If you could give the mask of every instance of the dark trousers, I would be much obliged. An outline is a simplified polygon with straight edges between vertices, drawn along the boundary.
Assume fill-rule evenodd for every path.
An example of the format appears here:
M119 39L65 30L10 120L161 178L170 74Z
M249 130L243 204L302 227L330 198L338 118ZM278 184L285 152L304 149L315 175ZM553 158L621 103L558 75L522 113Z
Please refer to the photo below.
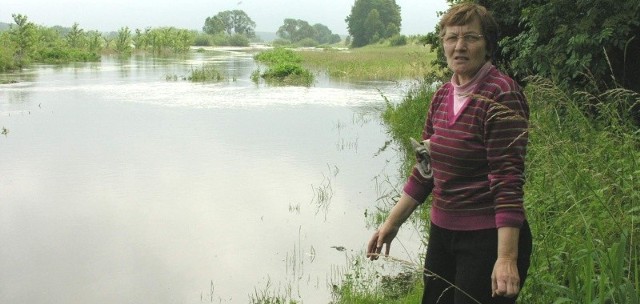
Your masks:
M430 233L425 262L425 266L423 304L465 304L470 303L492 304L515 303L515 298L492 297L491 276L497 256L497 229L491 229L472 231L452 231L437 226L432 223ZM530 263L530 257L532 249L532 238L529 226L526 221L520 231L517 263L522 289Z

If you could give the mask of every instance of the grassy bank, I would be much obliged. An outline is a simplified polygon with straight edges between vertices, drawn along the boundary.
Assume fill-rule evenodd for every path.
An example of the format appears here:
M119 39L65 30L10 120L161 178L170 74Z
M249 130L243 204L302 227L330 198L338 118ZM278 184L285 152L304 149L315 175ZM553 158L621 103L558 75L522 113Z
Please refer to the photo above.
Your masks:
M595 96L578 93L569 95L543 79L532 79L526 89L531 109L530 130L530 144L527 159L526 207L534 236L534 253L528 279L518 303L640 303L640 244L639 240L640 202L640 134L637 127L632 125L629 113L618 109L630 99L640 102L640 94L618 89ZM383 115L392 136L405 150L409 149L408 137L419 135L432 90L428 85L423 84L414 90L398 105L390 104ZM337 303L381 303L389 300L374 281L363 285L372 287L353 291L351 277L347 277ZM421 284L418 278L406 295L393 298L394 303L416 303ZM581 105L596 102L598 111L585 111ZM411 153L406 153L404 173L413 161ZM361 271L352 266L350 274ZM425 209L417 217L426 218Z
M303 50L299 51L306 67L324 71L334 79L367 80L394 80L412 78L419 78L431 71L431 62L436 56L428 46L418 45L409 45L394 47L374 45L365 47L345 50L337 49L311 50Z

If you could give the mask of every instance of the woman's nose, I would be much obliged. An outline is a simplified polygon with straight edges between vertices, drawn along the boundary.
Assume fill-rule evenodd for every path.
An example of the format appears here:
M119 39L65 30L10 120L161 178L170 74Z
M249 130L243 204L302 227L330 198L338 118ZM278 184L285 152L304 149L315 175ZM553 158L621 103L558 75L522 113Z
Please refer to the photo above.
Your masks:
M465 39L460 38L456 40L455 46L455 50L466 50L467 46L467 42L466 44Z

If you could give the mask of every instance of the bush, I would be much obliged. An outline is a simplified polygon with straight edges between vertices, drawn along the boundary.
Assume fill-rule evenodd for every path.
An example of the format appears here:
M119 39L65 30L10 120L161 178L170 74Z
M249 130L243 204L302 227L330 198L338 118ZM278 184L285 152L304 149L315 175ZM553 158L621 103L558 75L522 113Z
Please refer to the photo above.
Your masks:
M41 49L36 53L35 60L40 62L51 63L85 62L94 61L100 61L100 55L96 53L80 49L74 49L58 46L54 46L47 48Z
M263 78L280 78L280 79L291 76L301 76L306 77L310 75L310 72L303 68L299 65L294 63L287 62L285 63L280 63L271 67L264 73L262 75Z
M261 52L254 56L257 61L267 64L267 65L276 64L287 62L294 63L302 63L302 58L300 55L289 49L281 48L277 48L267 51Z
M234 34L228 38L228 45L233 46L249 46L250 42L250 41L245 35L239 34Z
M224 46L229 45L228 40L228 36L227 36L224 34L216 34L212 36L210 36L210 38L211 44L217 46Z
M292 85L301 85L308 86L312 84L314 80L313 74L308 70L301 66L302 58L300 55L291 50L282 48L278 48L267 51L264 51L254 56L256 60L270 66L263 74L258 70L253 73L251 78L255 83L261 78L271 84Z
M292 44L290 40L279 38L274 40L270 43L275 47L279 47L288 46Z
M407 44L407 37L403 35L397 34L399 35L394 35L393 37L389 38L389 42L391 46L402 46Z
M210 46L213 44L212 41L212 36L204 33L200 33L195 37L194 44L196 46Z
M0 43L3 47L0 50L0 72L2 72L16 69L17 65L14 59L15 47L8 37L5 33L0 33Z
M306 38L296 42L297 47L298 46L303 47L315 47L319 45L319 43L315 40L311 38Z
M249 38L241 34L236 34L229 36L225 34L218 34L211 36L209 34L209 39L210 45L221 46L235 46L244 47L249 46L250 42Z
M551 79L562 88L567 88L592 92L602 91L620 86L640 92L640 61L631 59L628 55L640 53L640 40L637 35L640 30L640 1L594 0L583 1L563 0L557 1L523 1L526 5L525 9L520 9L510 1L507 7L491 0L491 7L503 14L519 16L519 20L504 20L510 23L519 22L521 31L505 35L501 43L504 49L503 54L509 55L502 60L510 69L513 75L521 77L533 74ZM508 29L508 24L501 24L501 28Z

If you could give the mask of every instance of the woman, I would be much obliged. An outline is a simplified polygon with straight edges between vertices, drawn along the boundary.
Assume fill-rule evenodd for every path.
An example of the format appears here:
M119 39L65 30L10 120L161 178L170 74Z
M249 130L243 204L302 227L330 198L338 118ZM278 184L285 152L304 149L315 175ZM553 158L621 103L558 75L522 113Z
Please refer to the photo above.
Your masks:
M431 221L425 266L423 303L514 303L527 275L531 250L531 234L525 218L523 203L524 161L528 139L527 134L529 109L521 88L516 82L496 69L490 62L497 47L497 24L489 12L480 5L466 3L452 7L440 20L441 37L448 66L453 72L452 80L438 89L433 98L422 135L424 141L428 140L432 177L420 170L421 157L404 187L403 193L386 220L369 241L367 256L372 260L376 260L386 245L385 255L389 255L391 243L401 225L428 195L432 193Z

